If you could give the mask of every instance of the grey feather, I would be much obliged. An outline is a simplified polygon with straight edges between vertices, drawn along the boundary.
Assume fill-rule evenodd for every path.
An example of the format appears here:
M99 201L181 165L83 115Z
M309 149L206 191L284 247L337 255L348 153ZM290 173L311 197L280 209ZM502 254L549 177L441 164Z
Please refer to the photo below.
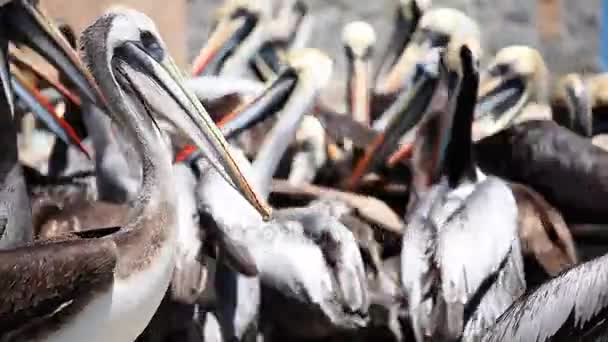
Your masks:
M608 254L580 265L547 282L515 303L498 319L496 323L483 337L483 341L534 341L538 342L559 340L576 341L588 341L605 340L608 336L608 329L606 322L608 311Z

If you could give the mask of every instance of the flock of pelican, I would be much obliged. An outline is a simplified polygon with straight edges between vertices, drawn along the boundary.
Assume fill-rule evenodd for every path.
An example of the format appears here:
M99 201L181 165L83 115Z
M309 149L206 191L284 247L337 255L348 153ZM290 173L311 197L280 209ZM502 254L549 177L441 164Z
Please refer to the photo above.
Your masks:
M188 72L177 68L153 21L144 14L122 6L112 7L77 36L68 25L51 20L34 0L4 0L0 2L0 100L5 116L1 116L0 195L0 341L124 342L219 341L608 341L608 148L604 110L608 107L608 76L571 74L549 84L550 73L539 51L527 46L507 46L485 62L478 23L456 9L433 7L429 0L403 0L396 4L393 31L378 66L373 66L377 33L364 21L349 22L342 31L347 76L344 101L323 96L332 82L333 59L321 51L307 47L315 19L300 0L226 0L217 14L214 29ZM26 163L22 141L33 138L24 122L31 112L39 124L36 131L55 135L50 155L40 163ZM23 49L31 49L57 70L58 77L49 76L24 56Z

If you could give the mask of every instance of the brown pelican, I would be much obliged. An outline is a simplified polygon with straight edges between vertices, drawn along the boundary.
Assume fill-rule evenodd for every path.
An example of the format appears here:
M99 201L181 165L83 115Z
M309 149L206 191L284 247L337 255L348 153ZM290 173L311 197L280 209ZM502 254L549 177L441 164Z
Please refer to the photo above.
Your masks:
M163 116L179 127L201 148L205 147L209 158L235 186L254 202L251 189L236 167L225 143L212 124L210 119L194 98L184 90L179 72L168 55L153 23L140 12L126 11L105 14L84 31L82 40L85 59L109 103L110 114L136 142L144 170L140 196L131 208L128 221L123 227L90 232L83 237L36 244L1 252L3 262L0 266L0 331L4 340L79 341L87 340L106 341L132 341L141 333L157 308L168 286L174 265L173 259L176 223L176 205L171 178L171 160L151 111Z
M604 78L600 76L593 76L586 79L578 74L569 74L561 78L554 93L551 103L554 120L563 126L568 128L584 137L590 138L593 144L603 149L608 151L608 136L603 132L604 128L604 120L601 114L604 98L602 83Z
M563 214L567 222L592 223L605 223L605 198L608 190L602 165L608 162L608 154L585 137L581 136L551 120L551 111L546 104L546 68L539 53L528 47L516 46L502 49L490 65L487 78L476 109L478 115L474 127L480 137L493 133L476 142L475 149L480 167L487 172L505 179L527 185L537 191ZM556 119L567 124L568 118L563 118L558 109ZM569 182L563 182L564 179L574 180Z
M259 270L259 278L245 278L219 266L216 272L216 289L220 298L218 317L225 339L242 339L255 325L259 313L263 315L261 323L267 322L275 329L274 333L290 336L326 336L340 329L351 329L364 325L367 308L366 292L362 260L356 243L351 233L321 205L275 212L275 218L266 224L262 223L259 216L230 189L220 182L217 173L210 170L202 173L198 189L201 206L225 234L247 246ZM282 114L265 141L252 166L253 175L263 194L268 195L273 174L304 113L313 106L320 88L328 82L331 71L331 60L316 50L292 51L287 56L288 66L277 78L271 88L278 88L281 83L297 81L293 92L298 92L300 96L291 96L282 107ZM273 103L267 97L272 97L275 92L269 91L255 103ZM267 110L267 106L254 106L252 110ZM227 200L232 204L230 208L223 205ZM222 198L208 196L221 193Z
M479 28L475 21L463 13L457 10L449 8L435 8L425 12L421 19L411 40L391 69L376 89L376 92L384 94L394 94L400 89L408 86L405 83L407 78L413 73L413 67L419 60L425 56L430 48L437 47L445 47L452 38L461 38L464 36L472 36L479 41L480 33Z
M392 119L382 133L378 134L366 149L364 155L357 163L352 173L346 182L346 189L356 189L362 176L371 169L377 166L379 162L383 162L394 150L404 134L417 124L430 105L435 93L434 90L438 81L437 67L438 59L437 49L428 53L425 60L419 64L413 77L413 86L409 89L403 92L387 111Z
M531 341L604 341L608 335L607 323L608 313L608 274L607 270L608 256L605 255L579 265L565 272L543 284L533 291L517 300L506 312L501 315L481 340L485 342L500 341L512 341L516 342Z
M398 9L395 12L395 16L392 33L389 39L389 43L382 57L378 68L375 73L374 84L378 84L378 82L382 76L389 72L396 62L400 54L405 50L406 46L410 43L412 36L425 12L431 7L431 0L400 0Z
M12 115L14 111L12 87L18 83L12 82L8 64L9 39L14 42L28 45L48 60L64 73L80 91L82 96L94 101L99 98L91 89L89 80L86 75L75 67L76 55L54 29L47 18L29 1L3 1L0 11L3 21L0 29L2 33L0 39L0 82L2 83L3 93L1 106L8 112L1 116L3 131L1 140L5 153L0 163L0 173L3 183L0 192L0 220L2 224L0 238L0 248L13 248L32 241L33 235L30 201L28 197L20 165L18 161L17 140L17 134Z
M249 67L249 61L260 48L270 33L268 24L271 20L271 3L267 0L254 1L236 0L227 0L218 11L218 20L213 32L207 42L193 62L192 71L192 76L198 76L202 73L213 75L226 75L241 76L248 73Z
M347 113L351 114L354 120L369 125L371 124L369 103L370 103L371 90L370 86L371 60L374 45L376 41L376 35L372 26L365 22L361 21L356 21L348 24L343 28L342 35L342 40L345 48L348 65L347 106Z
M547 105L548 95L548 71L541 54L535 49L525 46L510 46L500 50L488 66L482 81L473 131L475 140L491 135L512 124L534 119L551 120L551 111Z
M259 79L266 81L270 80L277 74L284 62L285 53L290 50L295 49L304 48L309 39L312 32L312 27L313 19L309 12L307 5L303 2L299 0L290 0L286 1L282 1L279 10L271 24L272 38L263 43L260 49L250 62Z
M476 340L514 300L526 290L519 240L517 236L517 207L510 189L504 182L494 177L485 175L476 167L471 140L471 127L479 81L478 66L479 47L474 40L464 42L454 39L449 45L443 59L447 69L447 82L450 99L447 110L434 113L420 127L420 139L414 153L416 181L420 197L406 216L407 227L404 232L401 257L401 280L407 302L411 327L417 341L442 339L449 340Z

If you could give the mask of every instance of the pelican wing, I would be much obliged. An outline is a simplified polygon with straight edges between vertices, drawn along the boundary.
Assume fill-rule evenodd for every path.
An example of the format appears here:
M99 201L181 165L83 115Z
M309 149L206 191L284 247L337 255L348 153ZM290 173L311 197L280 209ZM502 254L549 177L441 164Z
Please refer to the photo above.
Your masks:
M92 239L88 240L74 240L26 247L0 252L0 325L0 340L37 340L38 334L42 334L53 325L60 325L81 309L100 292L108 290L112 284L117 252L113 241L106 239Z
M475 187L473 191L455 211L445 218L445 222L436 222L440 231L437 244L436 261L440 267L443 295L447 305L448 330L455 333L462 331L461 324L468 319L465 315L465 307L482 298L484 293L489 290L502 268L506 265L514 244L517 244L517 209L511 190L500 180L490 177Z
M573 340L591 340L599 334L606 334L606 320L608 304L608 256L603 256L580 265L547 282L526 296L519 299L498 319L496 323L484 336L483 341L535 341L540 342L552 340L568 341Z

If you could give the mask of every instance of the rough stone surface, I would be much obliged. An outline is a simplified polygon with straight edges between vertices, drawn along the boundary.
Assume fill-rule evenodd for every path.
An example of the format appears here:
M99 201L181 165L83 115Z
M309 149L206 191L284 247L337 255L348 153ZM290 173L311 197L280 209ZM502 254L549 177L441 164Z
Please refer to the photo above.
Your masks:
M549 0L434 0L432 5L461 9L477 20L481 25L486 56L491 56L500 48L513 44L527 44L541 49L552 72L558 74L574 71L596 72L600 64L598 59L601 4L600 0L571 1L567 0L555 0L560 8L560 14L557 19L558 35L553 37L544 37L539 28L539 15L537 8L540 2ZM340 40L341 29L348 22L354 20L366 20L375 28L378 38L376 56L380 55L386 45L394 12L397 5L397 0L369 0L365 1L345 0L305 0L316 20L315 30L312 36L311 46L321 48L336 60L334 88L343 89L344 58ZM190 0L188 18L189 22L188 47L190 60L206 40L215 8L221 4L222 0Z

